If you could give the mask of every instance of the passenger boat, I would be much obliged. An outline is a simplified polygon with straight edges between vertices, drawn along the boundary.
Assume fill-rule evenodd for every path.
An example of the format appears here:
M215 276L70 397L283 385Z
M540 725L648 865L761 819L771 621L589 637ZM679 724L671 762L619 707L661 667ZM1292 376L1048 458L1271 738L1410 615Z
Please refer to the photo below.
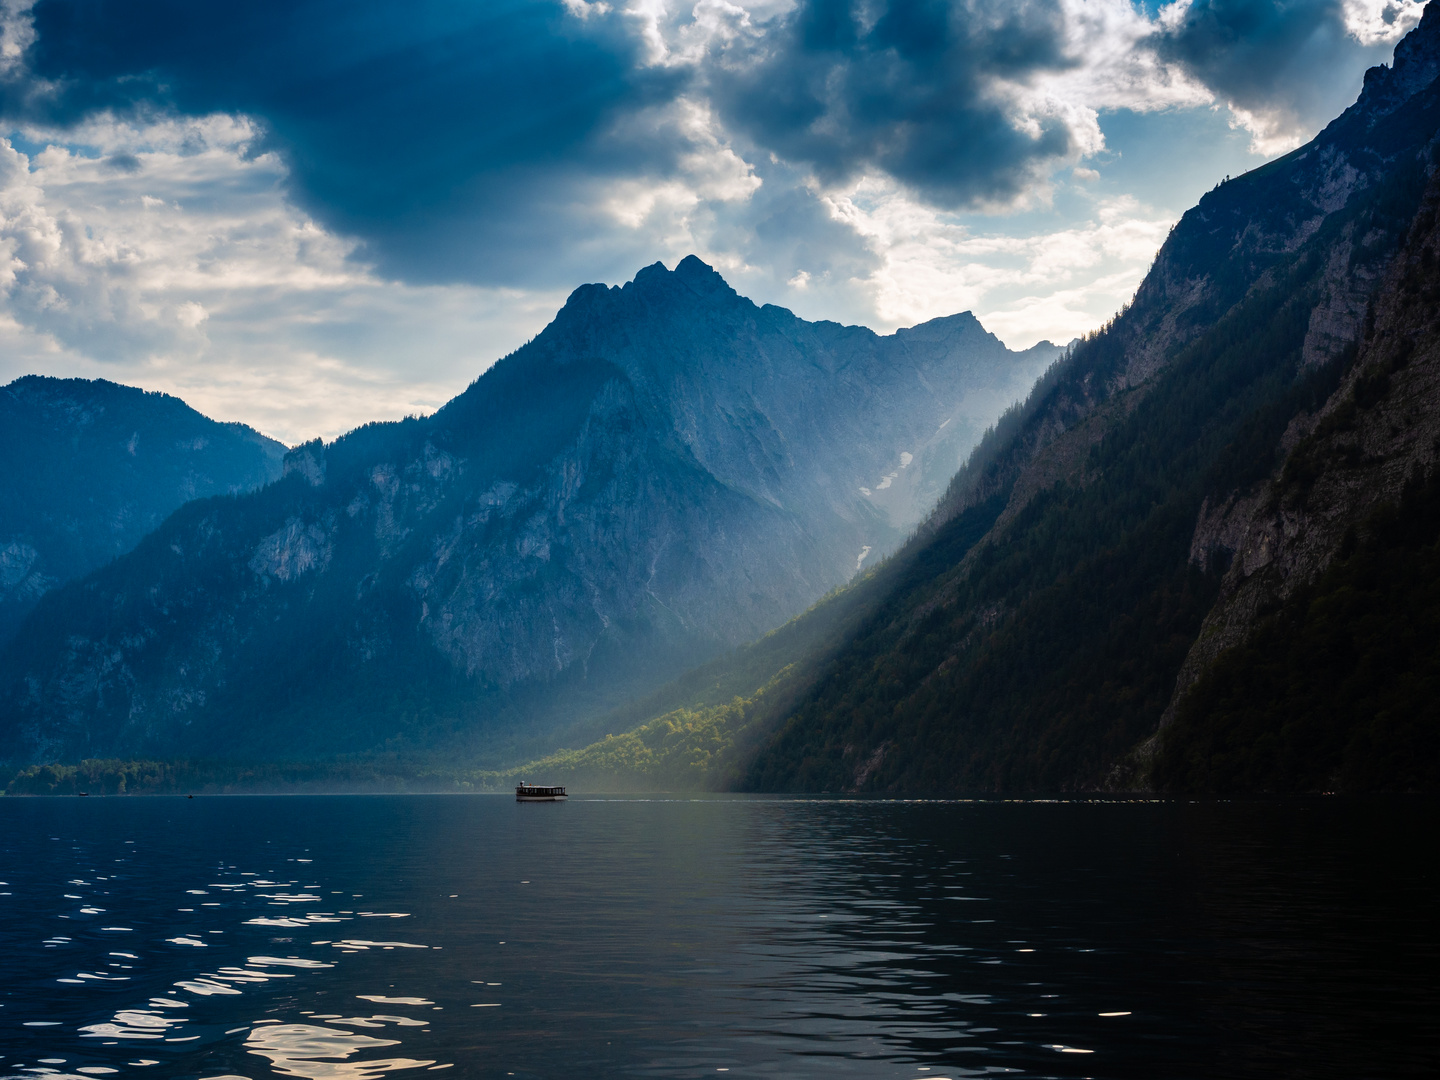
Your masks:
M566 787L562 786L546 786L530 784L522 782L516 787L516 798L518 802L531 801L563 801L567 799Z

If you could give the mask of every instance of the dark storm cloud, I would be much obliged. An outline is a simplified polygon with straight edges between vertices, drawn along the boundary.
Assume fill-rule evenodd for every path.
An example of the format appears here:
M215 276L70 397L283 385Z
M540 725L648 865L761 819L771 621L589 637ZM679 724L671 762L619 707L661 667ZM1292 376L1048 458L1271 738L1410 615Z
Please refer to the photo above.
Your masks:
M1038 132L1022 133L990 90L995 78L1020 79L1067 64L1060 51L1061 19L1053 0L994 3L904 0L868 5L811 0L739 47L692 66L656 67L643 63L637 20L616 12L575 19L557 0L496 0L486 3L301 0L256 0L242 4L198 4L190 0L40 0L34 10L37 41L27 55L29 77L0 87L0 104L9 118L61 125L104 109L171 107L187 113L222 111L256 116L291 168L293 198L326 225L366 241L365 255L406 280L524 281L556 261L559 250L603 244L609 225L593 214L593 182L621 176L664 178L687 148L664 128L663 105L687 87L709 93L720 117L750 142L833 183L867 170L885 171L935 203L949 207L1014 196L1046 165L1073 153L1073 135L1060 120L1043 120Z
M0 114L10 121L63 126L102 111L233 113L256 117L289 166L292 198L326 226L363 241L362 255L403 280L552 285L595 273L623 273L652 259L654 238L597 211L605 186L615 179L680 177L697 148L669 107L681 94L706 102L757 169L773 155L788 166L751 202L724 206L721 227L737 236L763 218L764 241L815 253L836 242L839 262L852 266L856 239L842 226L818 222L814 198L801 199L811 216L787 211L779 182L799 190L807 173L833 185L866 173L886 173L932 204L951 209L1009 200L1081 150L1067 118L1017 107L1013 91L1082 61L1066 54L1067 17L1058 0L805 0L767 23L712 40L685 62L650 64L640 18L595 4L582 19L557 0L261 0L209 4L192 0L40 0L34 7L35 42L0 81ZM1200 0L1177 26L1141 42L1242 108L1283 119L1334 114L1323 88L1347 42L1338 0ZM678 9L666 33L699 26ZM139 160L120 154L112 167L131 168Z
M993 91L998 80L1023 83L1040 72L1062 70L1072 64L1063 53L1063 16L1051 0L1022 0L1003 4L922 0L892 0L884 5L853 0L803 0L797 9L770 27L751 57L732 57L712 74L712 96L728 120L760 145L789 160L810 165L823 182L840 182L870 168L884 171L936 204L950 208L1015 196L1041 171L1075 152L1073 134L1060 119L1042 119L1036 132L1019 131L1012 113Z
M1316 37L1343 36L1343 10L1340 0L1201 0L1191 5L1177 28L1161 37L1160 53L1182 63L1215 90L1250 99L1269 95L1278 68L1283 68L1308 48Z
M615 119L674 96L678 77L639 64L633 34L618 20L568 18L559 2L503 0L466 4L428 0L402 5L364 0L263 0L218 4L176 0L40 0L34 11L37 41L27 56L30 77L4 86L3 108L9 119L61 125L103 109L162 106L193 114L221 111L258 116L291 168L294 198L324 223L366 241L388 270L414 279L491 278L499 260L513 281L516 261L586 227L577 212L574 178L669 170L674 148L660 141L604 139Z
M1342 0L1198 0L1187 9L1179 26L1155 37L1155 49L1163 59L1181 66L1225 102L1285 125L1315 130L1352 102L1359 85L1337 74L1357 69L1356 54L1366 54L1370 64L1388 61L1394 43L1364 48L1347 31Z

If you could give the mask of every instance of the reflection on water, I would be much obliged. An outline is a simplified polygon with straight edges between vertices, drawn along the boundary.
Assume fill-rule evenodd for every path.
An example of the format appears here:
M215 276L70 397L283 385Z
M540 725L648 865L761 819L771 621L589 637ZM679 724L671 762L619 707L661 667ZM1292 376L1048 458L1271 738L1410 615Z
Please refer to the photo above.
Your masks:
M981 1075L1142 1077L1432 1075L1440 1062L1431 802L905 804L835 800L599 800L529 806L489 797L333 798L6 800L0 803L0 956L0 1075L369 1078L412 1069L482 1077L870 1077L942 1080Z
M164 1039L171 1031L178 1031L183 1022L183 1017L167 1015L160 1011L141 1009L123 1009L115 1013L112 1022L83 1025L78 1029L82 1037L126 1040ZM176 1005L184 1005L178 1001Z
M275 1072L318 1080L371 1080L389 1072L437 1065L435 1061L396 1057L349 1060L360 1053L399 1045L399 1040L372 1037L340 1029L339 1025L381 1027L380 1016L366 1021L335 1019L325 1027L303 1024L278 1024L254 1027L245 1044L252 1053L268 1059ZM414 1022L402 1018L398 1022L406 1024Z

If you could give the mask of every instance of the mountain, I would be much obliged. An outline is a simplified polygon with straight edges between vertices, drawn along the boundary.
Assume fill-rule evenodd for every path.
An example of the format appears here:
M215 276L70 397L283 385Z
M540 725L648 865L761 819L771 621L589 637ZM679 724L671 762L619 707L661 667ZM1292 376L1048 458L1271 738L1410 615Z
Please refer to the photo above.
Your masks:
M1292 425L1293 446L1282 468L1264 486L1203 507L1192 545L1192 561L1228 564L1217 598L1188 653L1158 735L1142 749L1159 786L1189 790L1434 788L1440 779L1440 541L1440 180L1433 178L1405 245L1377 298L1354 363L1323 407Z
M528 772L631 787L683 783L749 789L944 794L1140 788L1229 791L1435 788L1440 785L1440 669L1440 480L1435 470L1440 423L1436 159L1440 114L1440 13L1432 6L1396 50L1394 66L1369 71L1359 101L1303 148L1212 190L1175 226L1130 305L1108 325L1078 344L980 445L914 539L868 576L785 628L649 698L646 714L614 714L598 743L526 765Z
M581 286L544 331L432 416L363 427L329 444L307 443L286 455L283 480L253 494L191 502L123 559L47 597L0 660L0 758L52 761L99 755L321 756L341 753L482 754L594 714L787 620L901 542L938 496L983 429L1059 355L1051 344L1014 354L965 313L883 337L863 328L811 322L740 297L710 268L692 256L670 271L656 263L623 287Z
M243 425L211 421L176 398L107 382L26 376L0 389L0 643L7 642L46 590L89 572L128 551L182 504L194 498L251 490L279 477L285 446Z

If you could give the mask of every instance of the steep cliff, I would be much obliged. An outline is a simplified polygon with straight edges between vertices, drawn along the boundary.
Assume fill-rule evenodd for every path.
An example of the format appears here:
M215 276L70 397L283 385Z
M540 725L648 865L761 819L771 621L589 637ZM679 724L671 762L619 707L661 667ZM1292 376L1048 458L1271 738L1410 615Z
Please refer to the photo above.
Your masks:
M1440 182L1432 180L1405 247L1377 295L1353 365L1321 409L1296 417L1286 434L1291 450L1278 474L1254 492L1234 494L1212 512L1203 513L1192 542L1192 559L1228 563L1219 595L1186 659L1159 733L1142 752L1158 785L1195 790L1412 788L1440 786L1440 591L1440 322Z
M431 417L363 427L329 445L307 444L287 455L284 480L258 493L190 504L129 556L44 602L0 663L0 755L57 760L96 754L318 755L387 749L420 754L461 747L477 753L595 712L786 620L898 543L932 503L981 430L1058 355L1053 345L1013 354L966 314L885 336L753 305L693 256L671 271L655 264L622 288L580 287L547 329Z
M977 451L920 534L869 587L854 590L856 615L842 642L784 658L789 674L767 689L769 718L749 714L748 728L769 727L737 782L751 788L946 792L1071 789L1143 781L1145 760L1131 749L1155 735L1186 661L1221 590L1232 549L1242 575L1265 531L1292 527L1256 510L1273 504L1261 492L1332 395L1371 385L1363 374L1348 375L1372 299L1397 287L1392 262L1421 204L1440 127L1440 13L1432 8L1397 49L1394 67L1372 70L1357 103L1300 150L1214 189L1176 225L1129 308L1070 355ZM1376 419L1368 439L1391 438L1390 465L1403 477L1411 459L1430 454L1427 418L1398 415ZM1248 592L1235 579L1213 620L1253 620ZM1347 436L1346 449L1308 444L1295 469L1326 455L1379 453ZM1342 530L1364 512L1369 493L1338 510ZM1316 523L1306 534L1327 545L1332 525ZM1325 483L1350 490L1357 481L1336 470ZM1424 412L1423 396L1405 403ZM1205 666L1204 645L1191 664Z
M216 494L248 491L278 478L285 446L242 425L213 422L175 398L107 382L26 376L0 389L0 644L8 640L45 591L88 572L127 551L185 501Z

